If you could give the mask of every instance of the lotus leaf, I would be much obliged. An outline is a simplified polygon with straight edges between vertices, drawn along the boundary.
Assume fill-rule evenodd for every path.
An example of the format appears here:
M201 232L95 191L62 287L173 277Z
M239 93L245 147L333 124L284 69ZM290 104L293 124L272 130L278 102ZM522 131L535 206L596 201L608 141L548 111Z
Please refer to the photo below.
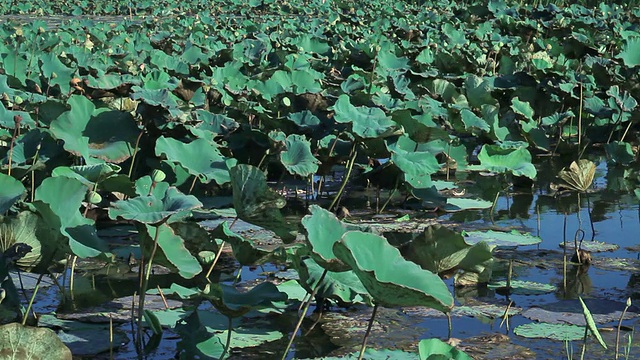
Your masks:
M317 263L311 258L306 258L294 265L300 277L299 282L308 293L312 293L315 288L316 296L321 299L328 299L337 301L340 305L359 303L363 303L370 304L372 301L371 297L356 274L352 271L344 271L338 272L328 271ZM318 282L324 273L324 278L321 283Z
M583 339L584 335L584 328L579 326L566 324L533 323L521 325L514 329L514 333L519 336L530 338L540 338L563 341L574 341Z
M23 326L17 323L6 324L0 327L0 353L7 358L53 358L63 360L67 359L71 360L72 356L71 352L59 338L53 330L45 328L31 327Z
M509 145L484 145L478 155L480 162L480 166L470 166L469 170L487 170L499 173L510 172L516 176L524 176L535 180L537 173L536 169L531 162L531 153L523 146L512 147Z
M175 268L183 278L190 279L194 277L202 271L202 267L196 258L189 251L185 246L185 240L177 234L172 227L165 223L156 226L145 224L145 229L141 233L141 247L146 250L145 258L149 257L152 251L154 241L157 237L158 246L161 252L155 254L154 263L162 264L170 268Z
M273 302L287 301L287 295L279 290L275 285L269 282L263 282L246 292L240 292L231 286L222 284L210 284L208 293L206 289L204 294L221 313L228 317L235 317L242 316L252 310L268 308L273 307Z
M536 245L543 241L541 238L527 233L521 233L515 230L509 232L505 232L489 230L485 232L481 231L476 231L464 232L465 240L467 243L474 244L483 241L490 245L494 245L500 247L510 247L530 245Z
M612 141L611 143L605 145L605 149L607 153L608 158L614 163L622 165L628 165L635 161L635 156L633 152L631 144L627 142L616 141Z
M436 338L424 339L419 342L418 347L421 360L428 360L430 359L435 360L444 357L455 360L471 360L472 358L460 350Z
M258 246L251 240L235 233L230 228L226 221L219 225L211 232L211 236L217 239L227 242L231 245L235 259L242 265L246 266L251 265L257 265L262 264L268 261L272 251L267 250Z
M553 285L540 283L536 282L516 280L511 280L510 285L509 294L528 295L537 295L549 293L556 291L557 287ZM498 282L493 282L487 285L489 288L493 289L506 287L506 281L496 281Z
M281 153L280 156L281 161L289 173L306 177L317 172L319 162L312 154L310 146L310 142L306 140L304 136L294 134L288 136L285 141L286 150Z
M382 109L363 106L357 107L352 105L347 95L341 95L333 107L335 113L334 117L336 122L341 123L348 123L352 124L353 133L362 138L377 138L386 137L396 133L398 129L398 125L393 121L387 117Z
M276 233L286 243L294 241L297 234L297 229L294 225L286 222L279 209L285 206L286 200L281 196L267 186L265 174L259 169L253 166L243 164L231 168L230 172L233 191L234 205L239 218L250 223L263 227Z
M29 271L39 264L42 259L42 246L40 241L36 236L36 231L39 219L37 215L27 211L19 213L16 217L2 217L0 224L0 253L4 253L8 249L15 244L21 243L31 247L30 251L24 256L20 257L15 263L21 270Z
M156 142L156 153L158 156L165 155L169 161L178 163L188 171L192 175L198 177L201 182L208 183L213 180L220 185L230 181L227 167L225 163L225 159L221 154L216 144L204 139L197 139L189 143L185 143L181 141L170 138L166 138L162 136Z
M567 183L570 189L582 192L586 191L591 185L593 181L596 169L596 166L591 160L581 159L577 162L572 162L568 170L566 169L561 170L558 176Z
M26 190L21 182L10 176L5 174L0 174L0 188L2 189L2 193L0 195L0 213L4 213L11 208L12 205L22 197Z
M333 252L333 246L335 242L339 241L347 230L346 225L341 222L334 214L316 205L312 205L309 209L311 215L305 216L302 220L302 224L307 232L307 240L311 248L312 256L317 263L327 270L336 272L350 270L348 266L337 259Z
M197 198L191 195L186 195L182 193L175 187L168 187L162 197L154 195L139 196L131 199L117 201L109 209L109 216L113 219L120 217L125 219L156 226L168 220L170 216L188 212L203 205L197 199Z
M389 244L385 238L378 235L356 231L348 231L343 237L341 241L334 244L333 249L336 256L351 267L373 298L375 303L385 306L393 307L398 306L423 306L430 307L443 312L449 312L453 307L453 299L447 287L437 275L429 271L422 269L415 263L405 260L397 249ZM384 262L378 261L385 258Z
M636 66L640 65L640 38L636 37L633 37L626 40L621 52L619 53L618 58L621 58L626 66L632 68Z

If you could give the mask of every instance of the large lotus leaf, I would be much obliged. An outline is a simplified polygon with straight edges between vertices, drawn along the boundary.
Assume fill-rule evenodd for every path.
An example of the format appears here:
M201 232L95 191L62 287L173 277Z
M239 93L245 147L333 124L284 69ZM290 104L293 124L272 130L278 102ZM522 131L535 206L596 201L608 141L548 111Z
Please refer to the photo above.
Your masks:
M431 175L437 172L441 167L433 153L418 151L414 152L398 151L392 151L391 160L404 174L404 180L414 188L419 189L428 188L432 186Z
M474 129L478 129L486 132L490 132L490 127L488 123L482 118L474 114L471 110L467 109L462 109L460 114L466 130Z
M52 52L44 52L39 56L41 64L42 74L44 75L51 86L57 85L60 87L60 91L64 94L68 94L70 91L70 81L72 80L75 70L63 64L58 57L58 52L50 51Z
M12 155L12 167L15 168L19 166L30 168L44 165L50 159L60 154L64 151L62 145L57 142L51 135L48 129L40 128L42 129L33 129L19 136L14 143ZM3 164L8 164L8 152L2 161ZM36 154L38 157L37 164L33 164ZM41 111L40 116L43 116Z
M191 253L195 254L204 251L216 252L219 248L214 236L198 222L192 221L177 221L175 222L169 222L169 224L177 236L181 237L184 241L187 248Z
M424 269L442 276L459 269L465 272L473 272L483 277L478 278L478 282L488 282L490 278L493 260L492 252L493 248L484 242L480 242L473 245L468 245L461 234L446 227L438 225L433 225L426 228L422 234L401 249L406 259L415 262Z
M17 201L21 198L26 190L22 183L11 176L4 174L0 173L0 189L2 189L0 193L0 213L4 213Z
M115 163L121 163L133 156L135 149L136 142L141 131L133 117L130 113L106 108L99 108L94 111L92 116L82 134L88 138L89 154L93 157Z
M467 210L472 210L485 209L490 208L493 204L492 202L480 199L464 198L448 198L442 208L446 212L455 212Z
M16 217L2 217L0 221L0 253L4 253L8 249L15 244L20 243L28 245L31 249L30 252L18 259L15 263L22 270L28 271L35 267L42 260L42 248L40 240L36 236L36 231L38 224L38 216L28 211L19 213Z
M311 151L310 143L304 136L293 134L287 137L285 142L286 150L279 155L282 163L289 173L306 177L317 172L319 162L313 155Z
M452 310L454 303L453 298L446 284L435 274L410 261L405 260L397 249L388 243L385 238L375 234L356 231L349 231L343 237L341 241L334 244L334 252L337 258L350 265L376 303L387 307L404 306L426 306L446 313Z
M62 114L51 122L50 127L51 132L56 139L64 141L64 149L77 156L83 156L88 164L90 160L89 151L89 138L82 135L95 109L95 105L90 100L83 96L76 95L72 95L67 102L72 109Z
M98 237L94 221L84 217L79 210L87 192L88 188L76 179L61 177L51 177L44 180L36 190L33 205L51 228L60 233L69 240L69 245L74 254L80 257L95 257L108 250L106 243Z
M195 197L191 195L186 195L182 193L175 187L168 187L162 197L156 196L155 194L142 196L130 199L117 201L109 209L109 217L115 220L119 217L124 219L152 225L157 225L168 220L173 215L186 212L202 206L202 203Z
M302 287L310 293L316 288L316 296L323 299L329 299L337 301L341 304L366 303L370 305L372 301L371 297L357 275L352 271L344 271L338 272L328 271L311 258L307 258L293 264L299 275L299 281ZM327 271L322 281L318 285L318 282L325 271Z
M117 165L113 164L101 163L101 164L74 166L69 167L63 166L56 167L52 172L52 177L64 177L73 178L80 181L85 185L90 186L99 181L105 180L106 178L119 172L122 169Z
M0 353L4 359L47 359L72 360L72 353L56 334L53 330L47 328L31 327L24 326L18 323L12 323L0 326Z
M433 120L433 116L430 111L425 111L423 114L415 115L414 116L410 110L398 110L393 112L392 119L404 128L408 136L417 143L423 143L437 139L449 139L449 134L437 124Z
M631 112L637 107L638 103L637 101L629 92L625 91L621 92L619 86L615 85L617 86L613 86L607 90L606 94L610 96L609 102L610 106L614 108L616 107L620 110L624 112Z
M464 232L465 240L467 243L474 244L483 241L488 244L500 247L512 247L538 244L542 242L542 238L526 233L521 233L515 230L509 232L505 232L489 230L485 232L481 231L476 231Z
M484 144L478 156L480 162L480 166L471 166L467 169L474 170L486 170L499 173L510 172L516 176L524 176L534 180L537 174L535 166L531 163L531 155L525 146L510 147L512 146L488 145Z
M316 205L311 205L309 209L312 214L305 216L302 220L302 224L307 232L307 238L308 242L311 246L311 250L314 260L324 268L334 272L345 271L351 269L345 264L335 257L333 250L334 243L339 241L347 230L347 227L337 218L335 214Z
M273 283L268 282L264 282L245 292L241 292L232 286L221 284L213 284L209 285L209 289L204 294L221 313L229 317L235 317L242 316L252 310L263 309L273 307L273 302L281 302L287 300L287 295L279 290Z
M351 123L354 134L362 138L376 138L385 137L396 133L398 129L398 125L385 115L384 111L378 108L362 106L358 107L352 105L348 95L342 94L333 107L335 113L334 117L336 122L343 123Z
M634 67L640 65L640 37L632 37L627 39L625 44L624 44L620 53L617 57L623 60L625 66L630 67Z
M584 192L590 187L593 181L596 169L596 165L592 161L585 159L581 159L577 162L572 162L568 169L564 168L559 172L558 176L565 181L569 188L576 191Z
M198 311L193 311L190 315L176 323L175 330L180 336L181 341L177 342L177 348L179 359L219 359L225 351L223 340L219 337L211 332L205 325L203 317L205 313Z
M528 338L539 338L563 341L574 341L583 339L585 332L584 327L574 325L564 324L534 323L527 324L521 325L514 329L514 333L519 336L522 336Z
M379 350L371 348L367 348L364 353L363 359L370 360L388 360L392 359L397 360L418 360L420 359L418 355L414 353L396 349L395 350L387 349L381 349ZM322 357L323 360L356 360L360 358L360 353L361 352L358 351L342 356L330 356ZM318 358L307 358L303 360L309 360L316 359Z
M280 211L286 204L286 199L267 186L265 174L259 168L249 165L242 164L234 167L230 170L231 182L233 190L234 206L239 218L250 223L257 225L274 232L286 243L294 242L297 234L297 229L296 225L290 223L285 220Z
M135 193L140 196L153 196L161 198L165 195L170 186L167 182L156 182L155 184L150 176L145 176L136 180L135 185Z
M163 155L170 161L178 163L193 175L198 177L202 183L208 183L213 180L220 185L230 181L228 169L226 165L225 160L216 144L204 139L197 139L189 143L185 143L181 141L161 136L156 142L156 155L160 156Z
M540 295L544 294L551 293L557 290L557 287L553 285L536 282L528 281L515 280L511 280L510 285L509 294L526 295ZM498 281L488 284L488 288L493 289L506 287L506 281L502 280L503 281Z
M171 93L168 89L143 89L137 86L133 86L132 89L135 93L131 94L131 99L135 100L139 100L153 107L159 107L168 110L170 115L174 117L179 117L183 112L178 108L177 97Z
M202 271L202 267L198 261L189 251L185 246L185 240L175 233L174 229L167 224L163 224L157 227L145 224L146 233L142 241L142 246L147 252L145 258L149 257L151 253L153 245L153 241L156 236L156 231L158 231L157 238L159 248L162 254L156 252L156 258L154 258L154 263L158 263L176 269L183 278L190 279L196 276Z
M420 358L422 360L450 359L455 360L471 360L471 357L462 351L436 338L429 339L424 339L419 342L418 346Z
M233 232L226 221L216 227L211 233L212 237L222 240L231 244L234 256L239 263L244 266L264 264L267 261L272 252L266 249L259 247L251 240Z
M308 110L302 110L304 111L289 114L287 118L292 122L296 124L299 128L306 129L315 129L321 124L321 120L310 111Z
M605 149L607 154L607 157L614 163L622 165L628 165L635 160L635 156L633 152L631 144L627 142L617 141L613 141L610 143L605 145Z
M497 105L497 100L493 98L491 93L493 90L493 80L489 78L483 78L473 75L469 75L465 80L464 85L469 103L473 108L481 108L484 104Z

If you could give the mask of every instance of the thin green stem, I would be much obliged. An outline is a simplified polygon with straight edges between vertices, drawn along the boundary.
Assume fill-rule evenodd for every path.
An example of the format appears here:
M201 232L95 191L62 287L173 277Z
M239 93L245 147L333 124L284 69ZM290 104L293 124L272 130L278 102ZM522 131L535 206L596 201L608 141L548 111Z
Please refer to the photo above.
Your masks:
M232 322L233 318L229 316L228 318L228 322L227 337L225 346L223 352L220 357L219 359L222 360L226 355L227 354L230 347L232 331Z
M628 298L626 305L620 317L619 322L617 328L616 338L615 353L615 359L617 360L619 357L619 344L620 334L622 323L622 322L627 311L631 304L631 298Z
M344 190L349 180L357 154L357 143L354 143L352 150L352 155L347 165L347 173L346 173L340 188L329 208L330 211L338 204Z
M141 141L141 137L143 136L144 132L145 131L141 130L140 133L137 138L132 157L130 168L128 173L128 177L131 179L134 166L138 150L140 141Z
M366 349L366 345L373 323L377 312L378 306L377 302L374 306L371 318L370 319L366 332L364 336L358 360L362 360Z
M156 230L153 242L154 242L153 248L147 264L139 296L138 311L138 319L137 336L138 340L142 345L142 324L144 308L145 298L148 285L152 268L153 260L158 247L159 227L160 225L154 227Z
M39 284L36 284L34 291L30 299L29 303L22 320L22 325L25 326L30 310L31 311L34 300L37 293L39 289Z

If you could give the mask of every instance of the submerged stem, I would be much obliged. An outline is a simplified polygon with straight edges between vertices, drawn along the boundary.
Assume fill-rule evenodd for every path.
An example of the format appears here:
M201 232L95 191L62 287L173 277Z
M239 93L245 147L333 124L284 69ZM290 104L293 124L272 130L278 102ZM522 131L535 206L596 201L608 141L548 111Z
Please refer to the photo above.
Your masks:
M223 352L220 357L219 359L224 359L224 358L228 352L230 345L231 341L232 329L232 322L233 318L229 316L228 319L228 327L227 332L228 332L225 346Z
M142 323L144 307L145 297L149 281L152 268L153 260L158 247L159 227L160 225L155 226L156 230L154 238L154 243L152 251L147 263L141 288L140 288L138 308L138 322L137 333L138 341L140 344L140 348L142 348Z

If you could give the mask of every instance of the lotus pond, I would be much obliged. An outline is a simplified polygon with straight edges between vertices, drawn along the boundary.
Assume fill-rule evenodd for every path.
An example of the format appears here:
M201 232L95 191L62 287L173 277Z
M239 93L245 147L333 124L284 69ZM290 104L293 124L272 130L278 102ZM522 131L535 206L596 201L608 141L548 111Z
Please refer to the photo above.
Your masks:
M55 358L242 359L343 358L392 359L475 359L637 358L638 293L640 212L639 119L640 9L616 4L527 4L498 0L486 2L368 2L366 9L352 2L324 0L255 1L46 1L0 3L0 214L0 355Z

